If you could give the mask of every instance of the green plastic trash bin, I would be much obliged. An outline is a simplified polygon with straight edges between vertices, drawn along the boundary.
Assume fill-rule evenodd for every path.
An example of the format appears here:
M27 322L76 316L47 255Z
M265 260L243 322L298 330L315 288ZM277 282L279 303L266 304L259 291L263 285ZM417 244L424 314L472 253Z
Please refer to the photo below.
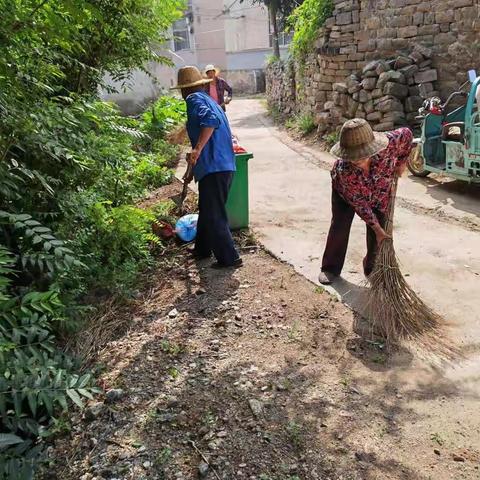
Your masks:
M236 154L236 173L235 173L227 202L226 207L230 227L232 230L236 230L249 227L249 192L248 169L248 161L253 158L253 154L249 153Z

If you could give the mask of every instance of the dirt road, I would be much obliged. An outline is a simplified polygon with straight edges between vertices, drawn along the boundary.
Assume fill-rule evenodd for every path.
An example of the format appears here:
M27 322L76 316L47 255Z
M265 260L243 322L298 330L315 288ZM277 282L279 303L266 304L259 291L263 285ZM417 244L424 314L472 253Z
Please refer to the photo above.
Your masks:
M462 183L439 178L418 179L407 175L400 184L396 210L395 245L404 270L412 286L453 325L455 337L462 339L467 348L473 349L480 341L480 188ZM330 221L330 181L329 170L334 158L314 147L309 147L292 140L284 131L278 130L264 114L264 108L259 100L242 99L232 103L229 113L233 131L239 136L241 144L256 155L250 164L250 192L252 225L265 246L280 258L293 265L296 270L311 280L316 281ZM333 286L345 303L357 307L363 284L361 261L365 253L364 223L356 217L352 233L347 260L342 279Z
M103 348L96 360L103 367L99 381L108 392L92 401L83 415L75 414L48 452L43 480L364 480L471 480L479 478L480 434L478 419L478 398L463 381L447 379L443 375L417 363L407 351L391 359L379 345L364 340L351 330L355 322L352 311L293 271L291 267L254 248L243 249L245 265L241 270L219 272L209 268L209 260L195 263L181 252L165 259L131 303L104 313L115 324L123 325L123 331Z

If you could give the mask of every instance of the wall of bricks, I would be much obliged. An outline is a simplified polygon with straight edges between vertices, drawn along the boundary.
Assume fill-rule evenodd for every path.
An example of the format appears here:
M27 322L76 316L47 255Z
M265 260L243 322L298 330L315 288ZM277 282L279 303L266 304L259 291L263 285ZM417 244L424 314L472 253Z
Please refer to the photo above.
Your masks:
M319 35L316 45L312 45L312 52L303 64L282 68L282 75L278 76L278 66L271 66L267 71L267 93L269 100L275 102L279 109L286 112L297 111L310 112L317 117L325 110L325 104L333 100L333 84L345 82L351 74L359 74L366 65L373 60L384 60L410 55L416 46L428 47L433 52L429 69L436 69L438 74L434 86L441 97L445 98L460 85L466 81L468 68L476 68L480 71L480 0L334 0L335 8L333 15L326 23ZM289 95L278 97L283 88L280 83L287 83ZM295 90L291 94L292 84Z

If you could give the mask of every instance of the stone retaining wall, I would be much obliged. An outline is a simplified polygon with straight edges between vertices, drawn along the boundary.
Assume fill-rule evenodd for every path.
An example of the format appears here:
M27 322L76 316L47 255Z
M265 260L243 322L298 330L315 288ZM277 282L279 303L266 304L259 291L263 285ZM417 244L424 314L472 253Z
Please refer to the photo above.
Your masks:
M265 71L262 69L248 69L246 70L227 70L221 74L230 85L232 87L234 96L241 94L250 94L265 93Z
M334 83L345 83L351 74L360 74L366 65L373 60L386 60L409 56L416 46L431 48L431 59L422 59L429 62L428 69L414 62L424 72L437 70L437 79L432 72L424 73L425 78L418 77L417 83L427 83L432 85L430 92L435 89L443 99L467 79L467 71L471 68L480 69L480 0L334 0L335 8L332 18L328 19L311 54L301 65L271 65L267 70L267 93L269 100L285 113L296 112L311 112L319 122L323 113L329 110L334 99Z

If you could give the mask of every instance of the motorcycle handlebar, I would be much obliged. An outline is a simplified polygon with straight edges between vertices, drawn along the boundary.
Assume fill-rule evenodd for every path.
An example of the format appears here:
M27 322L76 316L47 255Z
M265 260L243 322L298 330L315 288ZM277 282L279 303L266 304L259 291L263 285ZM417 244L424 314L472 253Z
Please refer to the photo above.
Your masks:
M460 96L465 97L469 95L465 92L458 91L451 94L446 101L442 106L442 110L444 110L455 97Z

